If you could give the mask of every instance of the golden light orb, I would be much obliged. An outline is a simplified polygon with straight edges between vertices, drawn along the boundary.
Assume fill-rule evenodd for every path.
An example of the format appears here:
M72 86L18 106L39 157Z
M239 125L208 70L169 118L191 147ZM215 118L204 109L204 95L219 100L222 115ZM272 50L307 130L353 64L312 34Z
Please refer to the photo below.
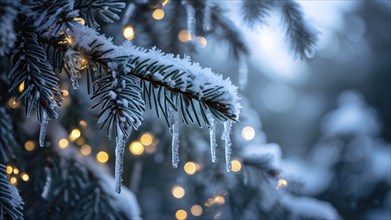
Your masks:
M187 217L187 212L185 210L181 209L179 210L177 210L175 215L178 220L185 220Z
M66 97L70 94L69 93L68 90L64 90L66 89L62 90L63 96Z
M70 136L69 136L72 141L75 140L81 136L81 133L79 129L76 128L72 130Z
M69 143L69 141L65 138L63 138L59 140L58 144L61 149L65 149L64 148L68 147Z
M278 190L282 188L284 188L288 186L288 181L284 179L279 179L277 182L276 190L277 189Z
M178 185L175 185L172 189L172 194L175 198L180 199L184 197L185 195L185 191L183 187Z
M18 91L19 89L19 93L22 93L23 92L25 88L25 85L24 80L19 86Z
M24 147L26 151L33 151L35 149L35 145L34 141L30 140L28 141L26 141L24 145Z
M19 174L19 169L15 167L13 170L14 175L15 174Z
M255 132L254 128L253 128L249 126L245 127L242 130L242 135L243 139L248 141L252 140L255 136Z
M91 154L92 150L91 146L87 144L83 144L85 145L82 145L80 149L80 153L84 156L87 156Z
M124 38L128 39L126 40L130 40L134 39L135 35L134 28L130 25L126 26L123 30L123 34Z
M164 10L160 9L155 9L152 14L152 16L155 20L159 20L163 19L165 15Z
M187 30L181 30L178 34L178 38L180 42L185 43L191 40L191 36Z
M7 174L11 174L13 171L13 167L9 165L7 165L6 168L6 172Z
M22 180L26 182L29 180L29 175L26 173L21 173L21 175L20 175Z
M17 178L15 177L11 177L10 179L10 183L14 185L17 183Z
M239 172L241 169L241 162L238 160L232 160L231 163L231 171L235 172Z
M102 151L100 151L96 156L97 161L100 163L105 163L109 160L109 156L106 152Z
M89 124L85 121L83 120L80 120L79 123L80 126L85 127Z
M191 214L194 216L198 216L202 215L203 211L203 208L199 205L193 205L191 208Z
M184 169L185 171L188 175L192 175L196 173L197 169L197 167L195 163L193 162L188 162L184 165Z
M220 205L224 204L225 202L225 200L223 196L218 195L218 197L217 195L214 199L214 202Z
M141 155L144 151L144 146L139 142L137 141L132 142L129 146L129 149L132 154L138 156L136 155Z
M150 133L146 133L142 135L140 139L140 142L145 146L150 146L153 142L153 135Z
M207 41L205 37L201 36L197 36L197 38L199 42L199 47L202 48L206 47L207 43Z
M17 102L15 97L11 97L8 102L8 106L13 109L15 109L19 107L20 106L20 102Z

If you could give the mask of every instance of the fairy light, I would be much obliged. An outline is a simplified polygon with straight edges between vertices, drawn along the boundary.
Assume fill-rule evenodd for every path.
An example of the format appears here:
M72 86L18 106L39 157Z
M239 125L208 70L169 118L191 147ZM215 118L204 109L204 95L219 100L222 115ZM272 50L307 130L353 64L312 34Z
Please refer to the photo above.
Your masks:
M62 90L62 93L64 97L67 97L69 94L68 90L64 90L66 89Z
M91 146L87 144L83 145L82 145L80 149L80 153L84 156L87 156L91 154L92 150Z
M136 155L141 155L144 151L144 147L140 142L136 141L135 141L131 143L129 147L129 149L132 154L138 156Z
M26 182L29 181L29 175L26 173L21 173L20 177L21 177L22 180Z
M84 26L85 24L85 20L84 19L80 17L77 17L73 19L75 21Z
M102 151L100 151L96 156L97 161L100 163L105 163L109 160L109 156L106 152Z
M185 211L186 210L180 209L176 211L175 215L178 220L185 220L187 217L187 212Z
M288 184L287 180L283 179L279 179L277 182L276 190L277 189L278 190L282 188L284 188L288 186Z
M180 199L184 197L185 195L185 191L183 187L178 185L175 185L172 189L172 194L176 199Z
M85 127L89 124L85 121L83 120L80 120L79 123L80 126Z
M187 30L181 30L178 34L178 38L180 42L185 43L191 40L191 36Z
M13 171L13 167L9 165L7 165L6 168L6 172L7 174L11 174Z
M159 20L163 19L165 15L164 10L160 9L155 9L152 14L152 16L155 20Z
M252 140L255 136L255 132L254 128L253 128L249 126L245 127L242 130L242 135L243 139L247 140L248 141Z
M17 178L15 177L11 177L10 179L10 183L14 185L17 183Z
M131 25L126 26L123 30L123 36L128 40L130 40L134 39L135 34L134 29Z
M13 173L17 175L18 173L19 175L19 169L18 168L14 168L13 171Z
M81 133L79 129L76 128L72 130L70 136L69 134L69 138L73 141L80 137L81 135Z
M238 160L232 160L231 163L231 171L235 172L239 172L241 169L241 162Z
M169 0L163 0L162 3L162 5L163 7L169 3Z
M22 93L23 92L25 88L25 85L24 80L19 86L18 91L19 89L19 93Z
M58 144L61 149L64 149L68 147L69 143L69 141L67 139L63 138L59 140Z
M88 66L88 60L85 58L81 58L80 61L80 65L79 69L80 71L86 69Z
M20 106L20 102L17 102L15 97L11 97L8 102L8 106L13 109L15 109L19 107Z
M202 48L206 47L207 43L207 41L205 37L201 36L197 36L197 38L199 42L199 47Z
M145 146L150 146L153 142L153 137L151 133L146 133L142 135L140 139L141 144L143 144Z
M197 169L196 164L193 162L188 162L184 165L184 169L185 171L188 175L192 175L196 173Z
M203 208L199 205L194 205L190 208L192 209L190 210L192 215L197 217L201 215L202 215L203 211Z
M24 145L25 150L28 151L33 151L35 148L35 143L31 140L27 141L26 141Z
M224 204L225 202L225 201L224 197L223 197L219 195L214 198L214 202L220 205Z

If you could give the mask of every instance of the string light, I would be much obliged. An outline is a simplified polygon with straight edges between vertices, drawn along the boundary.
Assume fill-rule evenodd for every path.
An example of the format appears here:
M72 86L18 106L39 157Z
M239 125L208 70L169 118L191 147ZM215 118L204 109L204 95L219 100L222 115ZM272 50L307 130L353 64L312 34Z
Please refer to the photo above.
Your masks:
M76 128L72 130L70 136L69 134L69 138L73 141L80 137L81 135L81 133L79 129Z
M19 93L22 93L23 92L25 88L25 85L24 80L19 86L18 91L19 89Z
M255 132L254 128L253 128L249 126L245 127L242 130L242 135L243 139L247 140L248 141L252 140L255 136Z
M181 209L179 210L177 210L175 215L178 220L185 220L187 217L187 212L185 210Z
M13 171L13 173L17 175L18 173L19 175L19 169L18 168L14 168Z
M85 58L81 58L80 60L80 64L78 65L80 65L79 69L80 71L86 69L88 66L88 60Z
M178 38L180 42L185 43L191 40L191 36L187 30L181 30L178 34Z
M152 16L155 20L159 20L163 19L165 14L164 11L165 10L159 9L155 9L152 14Z
M284 188L288 186L288 184L287 180L283 179L279 179L277 183L276 189L278 190L282 188Z
M21 173L21 175L20 175L22 180L26 182L29 180L29 175L26 173Z
M66 89L62 90L63 96L66 97L70 94L69 93L68 90L64 90Z
M14 185L17 183L17 178L15 177L11 177L10 179L10 183Z
M91 146L87 144L86 144L82 146L81 145L80 152L83 156L87 156L91 154L92 150Z
M28 151L33 151L35 148L35 143L31 140L27 141L26 141L24 145L25 150Z
M7 165L6 168L6 172L7 174L11 174L13 171L13 167L9 165Z
M17 102L15 97L11 97L8 102L8 106L13 109L15 109L19 107L20 106L20 102Z
M163 8L165 5L169 3L169 0L163 0L162 3Z
M172 194L175 198L180 199L184 197L185 196L185 192L184 188L178 185L175 185L172 189Z
M75 19L74 17L74 21L78 22L79 24L84 26L85 24L85 20L84 19L80 17L76 17Z
M58 144L61 149L63 149L67 147L68 147L69 143L67 139L63 138L59 140Z
M223 197L219 195L214 198L214 202L220 205L224 204L225 202L225 201L224 197Z
M150 146L153 142L153 137L151 133L146 133L142 135L140 139L140 142L145 146Z
M97 161L100 163L106 163L108 161L109 157L109 156L106 152L102 151L100 151L96 156Z
M202 48L206 47L207 43L206 37L205 39L203 36L197 36L197 38L199 42L199 47Z
M203 208L199 205L193 205L191 208L191 214L194 216L198 216L202 215L203 211Z
M89 124L85 121L83 120L80 120L79 123L80 126L85 127Z
M235 172L239 172L241 169L241 162L237 160L232 160L231 163L231 171Z
M196 173L197 169L196 164L193 162L188 162L184 165L184 169L185 171L188 175L192 175Z
M128 40L130 40L134 39L135 34L134 29L131 25L126 26L123 30L123 36Z
M129 147L129 149L132 154L138 156L136 155L141 155L144 151L144 147L140 142L136 141L135 141L131 143Z

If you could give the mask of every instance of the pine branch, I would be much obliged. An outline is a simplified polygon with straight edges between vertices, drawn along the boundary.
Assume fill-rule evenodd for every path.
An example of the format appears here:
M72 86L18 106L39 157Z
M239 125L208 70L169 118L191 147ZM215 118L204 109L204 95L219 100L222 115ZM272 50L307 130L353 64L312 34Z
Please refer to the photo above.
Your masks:
M55 110L62 102L61 93L58 82L58 78L54 74L53 70L46 57L45 50L41 43L39 42L37 34L33 32L25 32L20 38L18 44L19 46L12 58L14 63L11 72L7 75L11 82L10 91L20 89L21 92L18 96L17 101L23 99L25 110L25 114L29 116L33 108L37 106L37 117L39 122L42 122L42 117L45 111L51 120L57 118L57 114Z
M120 19L119 14L124 7L125 9L125 3L117 0L75 0L75 9L80 10L81 17L83 18L90 27L100 27L96 19L98 16L102 20L107 23L112 23L115 21Z
M318 39L317 35L318 33L315 28L305 21L303 13L301 8L299 4L291 0L284 2L282 7L283 21L286 26L286 37L290 45L292 52L296 55L300 55L301 58L307 57L308 58L312 58L314 54L314 48Z
M11 185L6 174L6 166L2 164L0 164L0 219L4 219L2 218L9 219L23 219L23 202L15 186Z
M13 160L15 160L15 153L16 149L18 149L17 141L15 139L13 135L14 132L11 119L3 107L0 107L0 138L1 136L0 143L0 163L2 163L6 164Z
M5 55L8 54L13 47L16 39L16 36L14 30L13 23L16 17L18 9L19 4L19 0L3 0L1 1L0 2L0 31L1 29L0 36L0 57Z
M243 16L243 22L247 24L248 26L252 28L257 24L261 24L265 23L266 17L268 17L273 5L273 1L271 0L255 0L257 1L251 0L246 0L242 2L241 9L241 13Z

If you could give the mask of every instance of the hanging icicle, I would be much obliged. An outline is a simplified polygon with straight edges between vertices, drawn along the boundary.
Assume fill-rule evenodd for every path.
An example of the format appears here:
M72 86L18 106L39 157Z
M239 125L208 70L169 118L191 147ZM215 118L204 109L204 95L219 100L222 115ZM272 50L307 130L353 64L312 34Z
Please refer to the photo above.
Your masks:
M85 69L86 68L87 68L88 63L86 59L82 57L80 53L76 51L72 50L67 50L64 55L65 65L65 70L69 73L71 78L72 86L75 89L79 89L79 84L78 80L81 76L80 71Z
M120 193L121 191L122 178L123 168L123 160L125 144L125 139L121 130L118 131L118 136L116 137L115 160L115 189L117 193Z
M41 195L42 198L47 199L48 194L50 190L52 179L51 173L51 169L50 168L46 166L44 169L45 169L46 178L45 183L42 194Z
M204 15L203 20L203 30L206 32L211 30L211 4L209 0L206 0L205 3Z
M221 139L224 140L225 149L225 153L226 165L227 172L230 172L231 168L231 141L230 136L232 125L232 121L229 120L224 122L224 130Z
M188 0L186 0L182 2L185 6L186 11L187 15L187 30L190 37L192 41L195 35L195 12L194 8L190 3Z
M247 85L248 81L248 67L245 55L241 55L239 59L238 69L239 77L239 86L242 91Z
M39 143L40 147L44 147L45 138L47 129L48 120L48 116L46 112L46 111L43 110L42 116L40 124L41 124L40 129L39 139Z
M216 127L215 120L212 114L208 112L207 115L210 125L209 129L210 139L210 145L211 157L213 164L216 160L216 149L217 145L216 138Z
M177 168L180 160L179 157L179 119L178 112L173 111L170 107L169 113L170 111L170 118L172 138L172 164L174 168Z

